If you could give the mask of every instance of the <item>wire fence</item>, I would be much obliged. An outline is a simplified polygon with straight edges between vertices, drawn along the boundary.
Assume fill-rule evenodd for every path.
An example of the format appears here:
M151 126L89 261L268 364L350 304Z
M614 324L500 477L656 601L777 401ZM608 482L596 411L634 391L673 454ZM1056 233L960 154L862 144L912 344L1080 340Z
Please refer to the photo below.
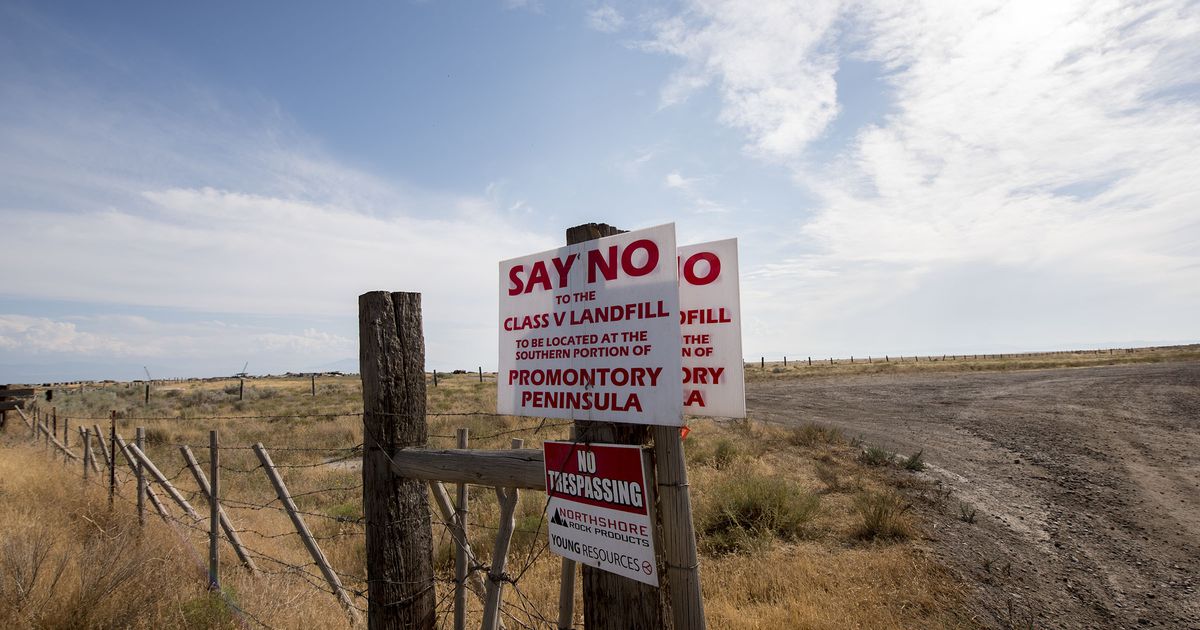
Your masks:
M298 446L273 446L267 450L288 460L273 464L301 488L287 497L299 506L292 512L312 525L311 539L335 552L330 563L350 598L350 606L365 615L371 605L393 605L398 602L373 602L365 561L365 531L369 524L361 508L363 483L348 478L367 447L386 443L382 436L366 435L362 442L340 447ZM243 551L266 579L291 580L326 593L335 593L315 560L306 559L300 533L288 523L289 510L279 496L266 496L264 464L252 456L256 444L220 444L221 495L219 501L242 544ZM495 574L479 540L461 540L456 527L439 517L438 510L431 505L429 522L435 555L458 546L468 550L468 580L475 573L506 588L499 612L507 628L558 628L557 613L528 592L523 581L537 562L544 557L550 543L545 533L546 499L541 504L535 524L525 518L514 530L514 544L507 555L511 560L502 574ZM208 503L208 493L197 486L188 462L179 467L165 466L167 449L210 450L210 444L170 440L149 443L163 477L187 504ZM190 517L183 508L160 496L164 506L160 519L175 532L207 581L207 566L194 545L209 538L213 526L206 514ZM104 435L114 473L102 468L102 475L88 475L89 482L128 508L138 509L134 463L123 465L110 435ZM123 416L121 422L185 420L190 423L224 420L262 420L330 417L330 413L185 416L181 409L180 415ZM537 437L573 425L569 422L541 418L470 437L474 443L517 436ZM439 628L445 627L453 609L451 598L457 583L452 568L435 561L434 587ZM466 529L491 535L501 530L484 502L475 497ZM228 590L220 591L243 627L272 627L260 617L239 604ZM511 423L512 417L485 411L458 411L425 414L427 418L492 418ZM70 416L72 421L110 422L114 417ZM386 527L412 528L414 519L387 522ZM455 439L454 435L429 432L428 439ZM336 416L360 417L364 414L338 412ZM151 487L162 487L160 480L148 479ZM109 432L119 436L113 422Z

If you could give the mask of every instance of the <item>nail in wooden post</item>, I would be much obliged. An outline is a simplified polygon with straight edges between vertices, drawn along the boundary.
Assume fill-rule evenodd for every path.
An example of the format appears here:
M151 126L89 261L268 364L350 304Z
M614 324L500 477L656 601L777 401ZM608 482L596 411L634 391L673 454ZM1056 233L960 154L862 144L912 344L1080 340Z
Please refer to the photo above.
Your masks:
M264 446L260 443L255 443L253 449L272 484L280 501L283 505L313 560L318 566L333 592L345 609L353 625L359 625L361 620L348 595L342 585L339 578L330 565L301 517L295 504Z
M488 574L487 589L487 601L485 602L481 630L498 630L503 583L506 578L507 557L515 527L515 510L519 496L518 488L497 488L495 490L500 506L500 521L493 553L491 569ZM523 446L523 439L512 439L512 448L518 449Z
M395 475L390 458L403 447L423 447L427 444L425 360L420 294L374 291L359 296L360 365L363 397L363 495L366 536L369 626L374 630L433 630L437 620L429 503L423 481Z
M218 434L216 430L210 430L209 435L210 461L210 490L209 494L210 516L209 549L209 590L219 590L219 534L220 512L219 502L220 492L220 475Z
M243 546L239 535L229 519L227 514L218 501L217 506L220 525L241 563L253 574L258 574L258 570L256 565L246 552ZM181 445L179 448L191 472L204 499L209 502L213 502L209 481L194 456L190 448L186 445Z
M145 476L144 466L138 462L135 469L137 484L137 502L139 525L145 525L145 498L147 487ZM145 446L145 432L144 427L137 427L135 431L135 444L139 450L144 450Z
M454 630L465 630L466 600L466 582L468 571L467 543L468 539L468 484L461 483L457 485L455 517L451 524L455 530L455 537L457 541L455 547L455 582L454 605ZM468 449L469 435L469 428L463 427L457 429L457 447L461 449Z

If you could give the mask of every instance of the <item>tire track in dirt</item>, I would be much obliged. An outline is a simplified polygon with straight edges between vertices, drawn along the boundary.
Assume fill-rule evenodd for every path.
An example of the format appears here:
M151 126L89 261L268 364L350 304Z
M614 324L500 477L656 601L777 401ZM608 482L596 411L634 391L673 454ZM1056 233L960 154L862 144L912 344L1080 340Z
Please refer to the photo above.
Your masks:
M952 490L950 498L916 501L938 555L977 588L978 615L987 626L1004 627L1103 628L1200 628L1200 361L1007 372L832 376L748 382L747 402L752 419L783 423L818 422L840 427L849 435L906 455L921 450L933 467L923 478ZM978 509L974 525L960 520L959 501Z

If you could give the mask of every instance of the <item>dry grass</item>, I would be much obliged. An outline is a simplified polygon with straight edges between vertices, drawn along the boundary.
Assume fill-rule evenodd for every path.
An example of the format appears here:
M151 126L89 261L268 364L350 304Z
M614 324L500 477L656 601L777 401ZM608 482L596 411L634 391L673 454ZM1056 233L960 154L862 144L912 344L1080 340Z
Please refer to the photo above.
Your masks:
M723 423L699 419L686 442L700 544L704 551L703 578L710 628L959 627L960 591L926 556L916 540L864 541L856 500L864 493L889 491L886 474L857 463L855 450L838 433L819 427L790 431L753 422ZM247 379L244 400L238 401L237 380L156 385L147 407L141 387L116 384L56 392L59 419L72 417L74 427L85 417L107 417L109 408L119 412L118 430L129 439L135 426L147 427L149 456L205 511L176 445L189 444L204 463L209 428L219 429L222 443L223 491L230 517L252 550L285 563L257 560L269 574L256 580L238 569L232 552L223 548L223 585L236 605L275 628L346 627L346 618L331 595L314 587L321 582L284 514L271 507L274 494L251 451L240 448L261 441L267 446L323 549L349 586L360 590L365 569L359 472L346 465L320 465L327 460L357 455L345 449L362 443L358 377L318 379L317 397L310 397L308 378ZM29 445L18 419L7 433L4 465L43 471L4 478L0 499L6 532L34 523L81 546L102 544L100 530L75 517L78 476ZM166 586L132 627L225 627L235 623L236 614L223 599L206 595L189 544L204 558L203 535L183 527L175 531L151 516L140 549L155 560L153 583ZM429 426L431 446L452 446L455 427L470 427L473 448L506 448L513 437L524 437L526 448L568 436L562 421L549 421L538 431L536 419L451 414L494 410L495 383L469 375L439 375L439 387L428 389L430 413ZM522 598L507 589L506 600L522 625L547 627L536 615L556 616L560 561L549 553L538 554L545 541L542 493L523 492L509 565L528 569L518 582ZM472 487L470 542L483 562L489 562L499 507L491 489ZM81 495L110 528L119 522L130 537L131 507L122 500L112 515L95 487ZM443 578L452 574L452 541L434 513L435 571ZM138 583L109 590L112 602L130 601ZM58 616L53 623L19 620L4 627L68 627ZM299 418L199 419L234 415L313 416ZM469 597L470 619L479 623L480 603ZM132 496L129 475L121 475L124 496ZM47 487L59 489L47 498L31 500ZM439 601L447 593L447 584L437 583ZM123 626L120 622L97 622L92 627ZM299 574L286 565L305 567Z
M769 379L820 376L836 376L860 374L931 372L996 371L1077 367L1193 360L1200 359L1200 344L1193 345L1124 349L1084 350L1040 353L915 356L880 356L845 358L814 357L810 366L806 357L790 357L787 366L782 362L752 362L745 365L746 379L750 381Z

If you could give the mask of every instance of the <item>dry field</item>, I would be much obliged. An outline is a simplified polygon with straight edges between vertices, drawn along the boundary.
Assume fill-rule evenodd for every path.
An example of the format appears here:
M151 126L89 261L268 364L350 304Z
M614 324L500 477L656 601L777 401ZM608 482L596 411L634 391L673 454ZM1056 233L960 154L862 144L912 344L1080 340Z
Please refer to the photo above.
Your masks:
M110 512L103 484L82 482L78 464L66 465L30 442L28 428L10 414L0 468L0 626L16 628L116 627L277 628L346 627L346 618L305 553L248 445L264 442L329 559L350 589L361 590L365 571L359 474L350 465L362 440L360 387L356 377L320 378L316 397L310 396L308 379L265 378L248 380L240 402L237 381L189 382L156 385L146 406L140 386L118 383L58 389L54 398L60 422L105 428L109 410L118 411L118 431L129 440L136 426L146 427L149 457L207 514L177 448L187 443L204 463L209 428L221 432L222 493L231 518L266 575L255 578L240 570L230 549L223 548L222 595L206 592L204 573L206 519L191 523L170 505L176 524L166 524L150 512L144 530L137 529L130 475L121 474L121 495ZM837 431L797 422L789 427L755 421L731 423L696 420L686 443L700 545L706 609L711 628L951 628L976 626L955 575L941 567L924 533L927 527L896 488L917 483L918 473L863 464L859 446ZM429 388L431 446L451 446L455 427L469 426L474 448L506 448L511 437L524 437L527 448L567 436L561 422L460 413L494 411L495 382L479 383L475 375L454 375ZM508 627L554 627L561 562L544 551L543 493L524 492L510 562L522 571L515 588L505 590ZM498 515L495 494L477 487L471 492L471 543L487 563ZM440 578L452 576L452 545L435 513L435 566ZM439 611L449 612L448 582L438 580ZM470 597L471 623L478 623L479 602Z
M1007 371L1153 363L1200 360L1200 343L1191 345L1118 349L1102 349L1036 353L914 356L878 356L847 358L811 357L811 366L808 361L809 357L790 357L785 366L784 361L746 364L746 378L749 382L800 377L845 375L980 372Z
M805 378L763 378L747 388L751 417L785 427L800 422L819 422L864 439L883 458L887 451L921 452L930 470L915 476L909 492L938 558L958 574L980 619L990 626L1028 628L1200 628L1200 358L1196 346L1138 353L1117 365L1093 365L1093 357L1079 354L1071 368L947 372L950 362L898 373L813 374Z

